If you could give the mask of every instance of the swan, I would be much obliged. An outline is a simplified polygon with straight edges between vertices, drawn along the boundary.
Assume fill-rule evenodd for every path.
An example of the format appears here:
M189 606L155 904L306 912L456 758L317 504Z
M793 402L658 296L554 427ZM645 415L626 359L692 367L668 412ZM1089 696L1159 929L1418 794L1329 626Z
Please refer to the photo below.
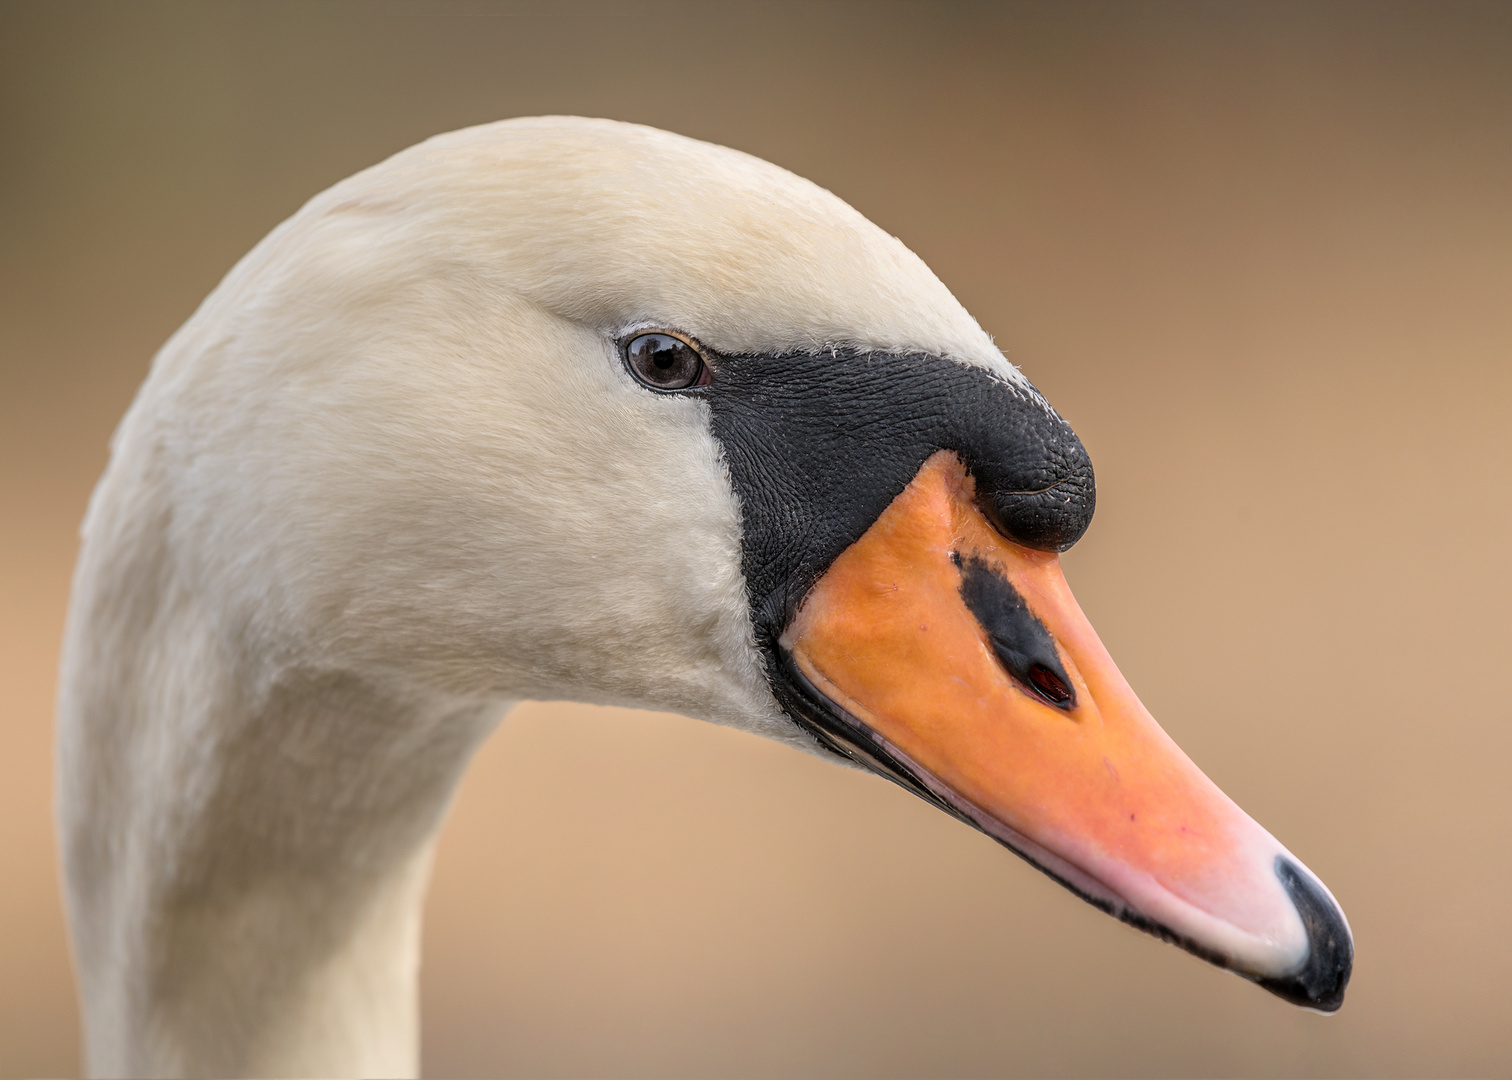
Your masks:
M1103 910L1318 1012L1338 1009L1354 956L1348 922L1321 881L1215 787L1159 728L1119 673L1067 587L1057 556L1086 530L1096 498L1092 469L1078 438L917 256L826 190L746 154L638 125L550 116L505 121L434 137L320 193L243 258L161 350L119 429L85 519L68 618L58 709L58 819L89 1070L96 1075L415 1075L420 911L436 835L469 757L515 701L554 698L673 711L746 730L886 777L992 837Z

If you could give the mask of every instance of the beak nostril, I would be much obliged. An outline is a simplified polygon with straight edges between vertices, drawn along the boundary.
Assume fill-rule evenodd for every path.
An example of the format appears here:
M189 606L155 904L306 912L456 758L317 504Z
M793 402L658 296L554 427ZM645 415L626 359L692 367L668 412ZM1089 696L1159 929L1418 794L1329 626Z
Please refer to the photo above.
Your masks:
M1060 675L1042 664L1034 664L1029 667L1027 674L1029 682L1036 691L1051 704L1061 708L1070 707L1073 701L1073 694Z
M1075 708L1075 693L1060 663L1053 638L1006 576L987 562L973 557L962 560L957 552L951 552L952 560L961 570L960 596L985 633L987 643L1007 674L1027 692L1053 707L1069 712Z

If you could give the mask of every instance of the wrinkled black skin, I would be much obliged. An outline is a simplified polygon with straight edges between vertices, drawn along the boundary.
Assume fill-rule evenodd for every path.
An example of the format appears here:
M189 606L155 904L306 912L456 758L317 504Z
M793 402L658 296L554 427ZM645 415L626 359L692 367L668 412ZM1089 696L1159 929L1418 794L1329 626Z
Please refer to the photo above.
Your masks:
M826 750L871 769L976 828L974 809L934 787L872 730L813 688L779 644L779 638L812 587L838 556L862 536L937 450L955 451L975 480L978 506L1002 536L1031 549L1059 553L1085 533L1095 509L1095 480L1088 455L1071 429L1031 388L1014 385L980 368L931 355L836 349L784 355L709 355L712 379L678 393L705 399L742 511L742 568L757 642L778 704ZM1352 946L1339 913L1310 879L1282 857L1275 870L1295 902L1309 934L1310 952L1299 972L1256 982L1289 1001L1327 1012L1339 1008L1352 963ZM1049 635L1007 579L981 563L963 567L963 600L983 625L1005 670L1023 685L1030 664L1041 663L1066 680ZM1038 867L1089 902L1122 920L1222 967L1225 958L1132 911L1118 909Z
M810 588L837 557L863 534L915 476L926 459L940 449L957 452L976 481L979 504L991 522L1008 538L1035 550L1063 551L1081 537L1091 520L1096 498L1091 461L1070 427L1031 389L1015 386L978 367L926 355L875 353L841 349L814 354L716 356L710 385L687 391L707 400L742 511L742 561L759 644L769 651Z

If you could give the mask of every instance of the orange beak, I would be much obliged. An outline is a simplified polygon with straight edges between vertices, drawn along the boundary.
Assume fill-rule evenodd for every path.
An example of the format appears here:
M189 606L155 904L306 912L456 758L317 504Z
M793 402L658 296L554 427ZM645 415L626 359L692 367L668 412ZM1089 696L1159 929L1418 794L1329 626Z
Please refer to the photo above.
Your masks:
M998 534L975 506L973 482L954 453L937 452L866 533L839 557L812 589L779 642L792 682L825 713L816 733L830 746L890 775L991 835L1101 908L1311 1008L1332 1012L1340 1003L1354 952L1346 922L1326 889L1199 770L1161 729L1123 678L1069 590L1056 555L1023 548Z

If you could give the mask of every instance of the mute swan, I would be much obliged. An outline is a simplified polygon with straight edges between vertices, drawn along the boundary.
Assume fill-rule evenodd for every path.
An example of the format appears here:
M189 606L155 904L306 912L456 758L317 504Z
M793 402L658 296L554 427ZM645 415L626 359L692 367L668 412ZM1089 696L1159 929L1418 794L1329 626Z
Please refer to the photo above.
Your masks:
M319 194L248 254L164 347L122 424L84 524L62 667L58 745L60 831L90 1070L99 1075L411 1075L417 1070L417 966L421 900L435 836L468 758L514 700L569 699L675 711L744 729L881 773L994 837L1101 908L1313 1009L1338 1008L1354 952L1343 914L1319 881L1199 772L1139 705L1067 589L1057 557L1089 524L1095 492L1079 440L917 257L831 194L764 161L656 130L602 120L535 117L436 136Z

